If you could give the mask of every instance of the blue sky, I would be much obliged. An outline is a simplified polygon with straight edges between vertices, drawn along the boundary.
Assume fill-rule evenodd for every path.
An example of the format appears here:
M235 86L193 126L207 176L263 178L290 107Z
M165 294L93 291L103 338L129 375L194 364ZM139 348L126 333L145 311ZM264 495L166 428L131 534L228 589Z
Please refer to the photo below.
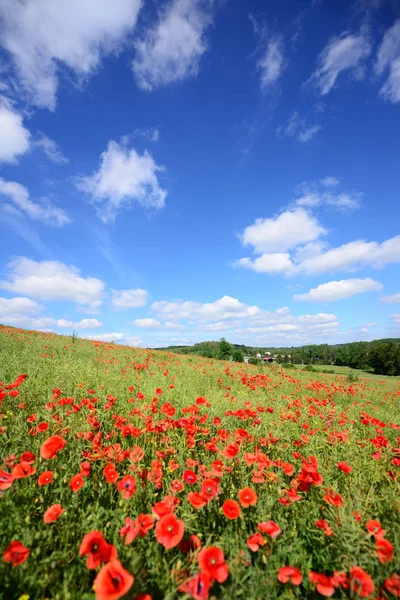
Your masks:
M142 346L164 346L225 337L236 343L284 346L398 336L400 332L400 207L399 203L400 65L400 5L389 0L282 0L266 3L259 0L153 0L33 0L28 3L0 0L0 323L45 330Z

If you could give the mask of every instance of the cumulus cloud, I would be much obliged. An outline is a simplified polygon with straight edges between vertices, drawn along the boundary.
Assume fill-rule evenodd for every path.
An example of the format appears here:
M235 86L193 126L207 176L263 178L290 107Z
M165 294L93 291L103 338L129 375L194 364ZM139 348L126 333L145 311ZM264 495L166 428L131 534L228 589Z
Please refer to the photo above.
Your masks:
M155 319L153 318L144 318L140 319L137 319L132 322L132 326L133 325L140 328L147 329L157 329L161 327L161 323Z
M400 293L395 293L397 294L389 295L381 297L381 301L385 303L400 303Z
M145 306L147 302L148 292L140 288L136 289L130 290L112 290L112 303L114 307L119 309L130 308L134 308L141 307Z
M23 126L23 119L21 115L13 109L10 103L0 97L0 162L15 164L18 157L26 153L30 147L30 140L31 136L29 130Z
M53 162L57 164L67 164L69 161L58 147L55 141L50 138L42 133L40 135L35 142L35 146L42 149L48 159Z
M164 323L164 328L167 330L171 330L171 331L175 330L179 330L181 331L186 329L184 325L177 323L168 321Z
M56 323L57 327L62 328L66 328L79 330L90 329L98 328L103 326L103 323L95 318L87 318L77 322L73 322L69 320L61 319L57 320Z
M165 8L161 9L157 24L146 31L141 39L135 43L136 55L132 64L133 73L138 84L142 89L150 91L159 87L179 82L198 73L200 60L207 49L206 30L212 24L211 0L172 0Z
M43 329L47 328L56 322L53 318L42 316L33 316L36 315L43 310L43 307L30 299L25 297L18 297L8 298L0 297L0 323L17 327L33 329Z
M380 268L386 265L400 262L400 236L396 236L381 243L358 240L328 250L318 255L304 260L297 265L297 271L311 275L315 275L344 270L354 270L364 266L369 266L373 268Z
M287 274L291 272L293 268L293 264L290 257L290 254L286 253L265 253L255 259L252 259L247 257L239 259L232 264L235 266L253 270L260 273L277 274Z
M344 32L338 37L331 39L318 58L317 67L312 76L312 79L322 95L328 94L335 86L340 75L346 72L358 79L363 78L363 66L366 59L371 54L371 46L365 33L351 34Z
M370 278L365 278L363 279L351 279L336 281L332 281L318 286L312 289L307 293L294 295L294 300L317 302L328 302L335 301L351 297L358 294L370 291L379 291L383 288L382 284Z
M377 75L382 76L387 72L387 78L380 91L380 95L386 100L395 103L400 102L400 18L386 31L378 51L375 66L375 71Z
M8 298L0 297L0 315L3 316L7 315L18 316L24 316L30 314L34 314L40 312L42 309L42 307L32 300L25 297L18 297Z
M214 302L204 304L194 301L157 301L152 304L152 308L153 312L163 318L167 318L179 321L186 319L202 322L235 318L243 318L255 316L262 311L256 306L250 306L240 302L238 299L228 296L224 296Z
M99 66L104 55L118 51L135 26L141 5L141 0L48 0L36 0L32 2L15 2L15 0L3 0L0 4L0 43L9 54L15 67L19 84L26 92L31 102L40 107L44 107L54 110L56 105L56 95L62 68L66 68L81 81L93 74Z
M86 339L111 343L112 342L119 342L125 340L125 336L124 333L120 332L115 332L117 333L112 333L90 334L85 334L81 337L83 337Z
M303 208L297 208L294 210L288 210L273 218L257 218L253 225L246 227L240 238L243 245L251 245L257 253L274 253L284 252L302 244L313 241L325 234L326 230L322 227L316 218L310 214Z
M3 210L10 210L15 214L26 216L33 220L42 222L48 226L57 227L61 227L66 224L71 223L71 219L63 209L54 206L49 202L45 203L36 203L31 200L27 188L19 183L12 181L6 181L0 177L0 200Z
M8 280L0 281L0 289L23 294L44 300L63 300L70 301L80 304L86 304L98 306L101 302L105 283L96 278L85 278L80 275L80 271L76 267L66 265L58 261L43 261L39 262L23 257L18 257L8 264L9 275Z
M89 194L100 218L104 223L113 222L119 210L132 204L136 203L146 208L160 209L164 206L167 193L159 184L157 174L165 169L164 167L157 165L151 155L146 151L141 155L134 148L130 149L114 141L110 141L106 150L101 156L99 169L91 176L82 177L77 180L77 188Z

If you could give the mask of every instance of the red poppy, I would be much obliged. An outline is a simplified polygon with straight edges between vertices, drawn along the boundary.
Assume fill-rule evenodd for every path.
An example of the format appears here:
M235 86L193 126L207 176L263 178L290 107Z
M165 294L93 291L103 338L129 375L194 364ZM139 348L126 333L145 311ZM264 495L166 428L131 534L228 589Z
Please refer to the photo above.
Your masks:
M87 569L97 569L103 562L114 561L117 557L117 553L116 549L113 545L106 542L103 535L100 531L92 531L84 536L80 546L79 552L80 556L88 556L86 563Z
M178 493L182 492L184 489L184 484L181 480L177 479L176 479L171 482L170 489L171 493L175 494Z
M239 490L238 496L241 504L244 508L248 508L250 506L255 506L257 503L257 495L255 491L251 488L246 488Z
M135 522L136 524L139 528L139 534L142 538L143 537L154 527L155 520L152 515L145 514L141 514L136 518Z
M226 518L230 519L231 520L237 519L240 515L241 513L239 503L234 500L229 499L224 502L224 503L222 507L223 512Z
M0 490L2 491L6 490L11 487L15 479L15 478L12 474L0 469Z
M330 536L334 535L333 534L333 531L329 524L324 520L322 518L314 523L315 526L324 531L325 535Z
M35 460L35 455L30 451L25 451L21 456L20 461L22 462L26 462L32 464Z
M371 595L374 590L374 584L371 578L361 567L355 566L350 569L350 583L351 589L361 597L366 598Z
M388 591L396 597L400 598L400 575L396 574L393 574L392 576L385 580L385 586Z
M256 533L252 535L247 539L247 545L251 551L255 552L258 551L260 546L264 546L266 542L265 538L259 533Z
M55 457L59 451L60 451L66 446L67 442L60 436L55 436L48 438L42 445L40 451L40 456L45 459L51 459Z
M222 584L227 579L229 572L229 568L225 561L224 554L222 550L216 547L207 547L200 551L197 557L200 569L204 573L209 577L211 581L215 580Z
M15 479L19 479L27 477L32 475L36 473L36 468L34 468L31 464L27 462L22 461L16 465L12 470L12 474Z
M177 505L179 504L180 500L170 495L165 497L162 501L155 503L154 508L153 506L153 511L157 516L159 518L172 513Z
M329 489L324 496L324 500L329 504L336 507L342 507L343 505L343 501L342 497L338 494L336 494L333 490Z
M122 495L123 499L129 499L135 494L136 490L136 481L134 477L130 475L125 475L117 484L117 489Z
M95 579L93 586L96 596L96 600L117 600L126 594L132 586L134 582L134 577L124 569L119 560L113 559L101 568Z
M38 486L40 486L47 485L51 483L53 479L53 472L51 471L45 471L39 476L38 481Z
M274 539L281 533L281 529L280 528L274 521L271 520L266 522L262 522L257 525L257 528L263 533L268 535L273 539Z
M64 510L60 504L55 504L48 508L44 514L43 519L44 523L49 524L54 522L59 519L59 517L63 514Z
M346 461L342 461L337 463L337 467L341 470L347 474L352 472L352 467L345 462Z
M379 560L382 564L387 563L392 561L394 552L394 546L389 541L384 538L377 538L376 541L376 548Z
M186 554L192 551L193 551L197 550L201 548L201 541L197 535L193 534L191 534L188 539L183 539L178 546L180 550Z
M219 484L218 485L218 480L214 479L207 479L202 482L202 483L200 492L202 496L208 500L208 501L215 497L218 492Z
M375 520L368 520L366 524L367 529L369 533L377 538L381 538L385 536L386 532L382 527L381 523L379 521Z
M69 484L70 489L75 493L77 493L84 485L84 480L80 474L79 474L72 476L72 477Z
M116 482L119 476L119 475L115 468L114 464L107 464L105 468L103 469L103 473L106 479L107 483L112 484Z
M300 569L290 566L284 566L279 569L277 577L281 583L286 583L290 580L293 585L301 585L303 578Z
M183 480L187 483L191 485L196 483L198 479L198 477L196 473L191 470L185 470L185 472L183 474Z
M126 517L125 522L125 526L122 527L119 532L120 536L123 537L125 536L125 544L128 545L132 543L139 533L140 529L136 522L129 517Z
M6 562L10 562L14 566L20 565L26 561L31 551L19 541L12 541L9 545L5 550L3 556L3 560Z
M335 582L333 578L325 575L316 573L317 572L310 571L309 575L309 579L311 583L317 584L317 590L322 596L329 597L333 595L335 591Z
M195 492L189 492L188 496L188 500L195 509L197 510L203 507L207 504L207 500L202 494Z
M155 533L157 541L167 549L177 546L183 537L184 531L184 525L183 521L179 519L172 513L161 518L157 523Z
M206 573L198 573L179 587L179 591L185 593L189 595L195 600L208 600L209 596L209 590L211 586L212 582Z

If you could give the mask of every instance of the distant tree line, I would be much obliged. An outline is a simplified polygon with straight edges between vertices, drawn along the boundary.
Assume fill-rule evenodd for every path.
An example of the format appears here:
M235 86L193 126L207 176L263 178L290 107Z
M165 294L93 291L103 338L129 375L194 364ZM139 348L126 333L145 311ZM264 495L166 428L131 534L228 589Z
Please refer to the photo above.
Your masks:
M208 341L195 344L191 346L182 346L170 347L165 350L186 354L193 354L212 359L230 360L237 362L243 362L243 356L254 358L259 352L263 356L267 350L273 355L277 355L279 363L288 363L308 365L312 364L347 366L351 368L374 372L383 375L400 375L400 339L386 339L369 342L358 342L334 345L325 344L286 348L253 347L244 345L231 344L223 338L219 341Z

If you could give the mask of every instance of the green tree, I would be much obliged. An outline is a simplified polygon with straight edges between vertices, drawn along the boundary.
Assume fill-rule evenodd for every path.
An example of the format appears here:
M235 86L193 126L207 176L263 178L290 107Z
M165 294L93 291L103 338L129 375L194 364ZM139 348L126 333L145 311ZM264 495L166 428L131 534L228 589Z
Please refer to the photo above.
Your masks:
M374 369L375 373L379 374L392 376L396 375L400 375L400 345L393 342L380 342L375 345L371 352L369 363Z
M218 354L218 358L222 360L229 360L231 357L233 353L233 348L231 344L224 338L221 338L219 345Z
M241 350L235 349L232 354L232 357L233 361L240 363L242 363L244 359L243 360L243 356L242 352L239 351Z

